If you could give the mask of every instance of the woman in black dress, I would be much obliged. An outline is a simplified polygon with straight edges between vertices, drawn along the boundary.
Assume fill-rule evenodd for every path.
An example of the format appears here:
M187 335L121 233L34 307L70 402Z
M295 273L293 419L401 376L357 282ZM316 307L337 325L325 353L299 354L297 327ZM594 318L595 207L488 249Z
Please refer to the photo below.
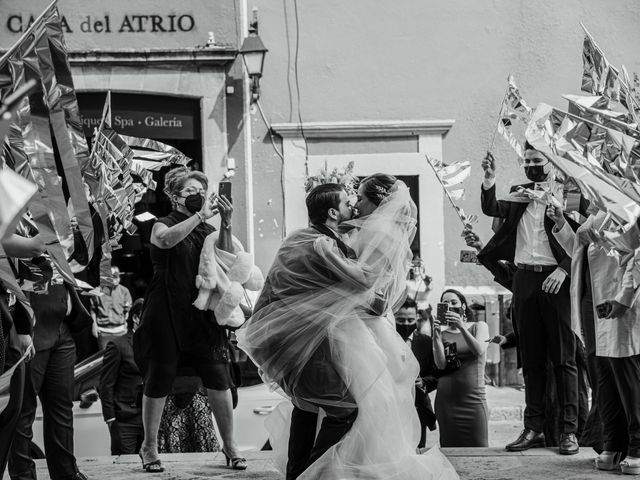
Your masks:
M150 254L154 268L154 274L147 292L141 323L135 338L136 359L145 377L142 409L145 437L140 453L144 469L148 472L162 472L164 468L158 458L157 435L166 398L171 391L178 367L191 367L203 381L224 444L223 452L234 469L246 469L246 460L240 457L233 435L232 381L229 345L225 328L218 325L212 311L200 311L192 305L198 293L195 283L202 246L205 239L215 229L205 222L217 213L221 214L221 231L217 244L218 248L228 251L231 247L231 228L232 206L226 197L207 196L208 181L203 173L182 168L177 168L167 173L165 180L165 192L171 200L173 209L168 216L158 219L152 230Z

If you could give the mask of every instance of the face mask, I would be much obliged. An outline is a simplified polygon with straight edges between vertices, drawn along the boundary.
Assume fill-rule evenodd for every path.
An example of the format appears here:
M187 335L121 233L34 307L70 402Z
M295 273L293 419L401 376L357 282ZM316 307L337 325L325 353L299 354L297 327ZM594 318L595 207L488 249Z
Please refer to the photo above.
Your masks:
M462 309L461 307L457 307L449 306L449 311L456 313L459 315L462 315Z
M396 330L401 337L406 341L416 328L417 325L415 323L411 324L407 324L409 325L403 324L396 324Z
M528 179L534 182L540 182L545 181L549 172L545 169L548 163L543 165L538 165L526 166L524 167L525 173Z
M204 202L204 197L200 194L192 194L181 198L184 198L184 205L189 212L193 214L201 210Z

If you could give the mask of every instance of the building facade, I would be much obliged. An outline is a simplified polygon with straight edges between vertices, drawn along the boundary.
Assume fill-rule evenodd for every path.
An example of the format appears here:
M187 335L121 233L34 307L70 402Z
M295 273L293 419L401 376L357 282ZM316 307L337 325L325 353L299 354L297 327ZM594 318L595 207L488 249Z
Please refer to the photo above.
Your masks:
M485 241L490 237L490 220L483 218L479 208L480 161L491 142L508 74L514 75L525 98L533 105L544 102L563 107L562 93L579 93L583 34L579 22L583 22L615 65L625 64L629 71L640 72L640 9L634 0L571 0L421 1L389 2L366 0L281 1L257 0L110 1L58 0L81 108L88 133L100 115L105 91L112 90L114 127L125 134L153 138L178 147L204 171L214 186L233 170L234 232L255 255L257 264L267 270L284 235L305 225L304 186L306 176L318 174L322 168L342 168L352 161L359 176L381 171L401 176L410 186L419 208L419 238L415 249L425 262L437 293L444 285L493 285L490 277L481 267L459 263L459 251L464 248L460 223L442 193L425 155L450 163L468 159L472 164L472 177L465 182L466 198L459 205L468 213L481 216L477 229ZM259 104L252 103L239 51L253 7L258 7L259 34L267 48ZM49 2L42 0L3 0L0 6L0 47L8 48ZM498 160L499 193L525 178L505 143L496 136L493 148Z

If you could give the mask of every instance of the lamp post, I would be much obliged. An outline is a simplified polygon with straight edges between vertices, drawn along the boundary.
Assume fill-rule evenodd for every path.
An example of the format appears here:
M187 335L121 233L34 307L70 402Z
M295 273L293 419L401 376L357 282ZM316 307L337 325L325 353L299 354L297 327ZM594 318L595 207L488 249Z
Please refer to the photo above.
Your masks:
M262 75L264 60L267 50L258 34L258 30L257 9L253 9L253 19L249 27L249 34L244 40L239 53L242 54L246 70L251 80L251 103L257 102L260 96L260 91L259 80Z

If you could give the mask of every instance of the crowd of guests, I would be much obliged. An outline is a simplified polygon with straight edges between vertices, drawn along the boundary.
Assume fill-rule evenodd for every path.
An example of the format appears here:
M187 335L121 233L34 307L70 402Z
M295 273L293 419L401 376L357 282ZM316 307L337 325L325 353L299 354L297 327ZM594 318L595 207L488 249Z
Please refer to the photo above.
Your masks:
M168 216L158 219L151 233L151 252L154 274L145 299L133 302L129 291L119 283L119 271L114 266L112 286L102 288L89 302L83 302L75 289L52 266L42 237L20 228L1 243L10 262L37 263L39 272L51 272L38 277L39 286L26 293L1 278L0 315L2 322L2 371L11 375L11 398L2 413L2 433L0 437L0 455L2 472L8 459L9 474L13 480L36 480L31 444L38 396L42 405L44 432L44 449L51 479L82 480L87 477L78 470L73 444L73 419L74 367L77 359L75 338L90 331L105 352L99 388L104 418L111 436L112 454L138 453L146 472L162 472L164 468L158 456L159 451L216 451L219 447L212 419L213 414L227 462L233 469L246 469L247 465L234 440L232 391L236 386L232 365L234 354L229 339L229 329L218 324L213 310L195 308L193 304L199 292L196 281L204 239L215 230L207 221L215 215L220 215L222 225L214 247L233 255L235 250L231 232L232 206L227 198L208 193L208 181L204 174L181 167L169 171L165 178L165 191L173 207Z
M588 218L580 224L562 210L561 202L543 203L521 191L543 189L558 198L563 190L547 158L527 144L523 167L531 183L513 187L507 200L497 200L494 159L489 153L483 162L482 212L494 218L495 235L484 245L470 228L464 231L466 242L477 249L478 261L493 274L495 281L514 292L511 308L513 332L491 338L486 322L478 321L461 291L447 289L440 296L436 312L427 303L431 280L417 260L407 281L407 300L394 313L397 332L411 348L420 366L414 402L423 431L417 448L425 447L427 430L438 426L442 447L488 447L488 414L484 377L487 347L491 342L516 347L525 382L524 428L520 436L505 447L510 452L557 444L560 454L576 454L581 444L597 450L596 466L602 470L622 469L623 473L640 474L640 311L635 302L634 260L622 266L596 235L607 216L583 203L581 213ZM0 458L8 458L11 479L36 479L30 446L38 396L41 402L44 420L44 446L51 478L82 480L73 452L73 369L76 358L75 334L89 328L105 355L99 388L105 422L111 436L111 454L139 453L145 472L163 472L159 452L212 451L220 448L212 420L213 414L227 462L235 469L247 469L247 463L238 450L233 431L234 352L229 341L229 328L217 322L215 310L195 308L200 264L205 240L214 230L206 221L218 213L222 224L214 246L233 255L232 205L226 198L208 194L208 183L204 174L179 167L166 174L165 191L174 209L154 224L150 241L154 275L144 299L133 300L128 290L119 283L119 270L112 269L114 284L104 288L85 306L76 292L52 267L46 293L14 291L4 281L0 305L3 346L0 361L3 372L15 367L12 387L13 417L0 437ZM40 264L49 262L42 238L20 229L1 243L7 256L13 259L40 259ZM625 233L632 245L638 242L638 227ZM588 411L587 388L591 387L593 407ZM436 390L435 409L428 394Z
M410 344L421 368L416 387L416 406L423 430L419 447L424 447L427 429L438 427L441 445L445 447L487 446L487 407L485 397L484 368L488 343L494 342L504 348L516 347L525 382L524 429L516 440L505 446L507 451L521 451L537 447L556 446L560 454L577 454L581 445L591 447L598 453L595 464L599 470L620 470L626 474L640 474L640 307L636 304L637 285L633 272L637 267L634 257L623 264L602 241L598 232L607 218L606 213L593 208L581 197L579 215L568 215L562 208L562 187L549 160L527 143L523 167L531 183L513 186L507 200L496 199L495 161L490 152L483 161L482 210L494 219L494 235L485 245L469 227L463 233L467 244L477 250L478 262L492 273L495 281L514 293L509 309L514 330L490 337L486 323L475 321L464 295L454 290L443 291L439 302L449 304L448 309L435 313L426 301L429 281L417 261L408 281L408 299L395 314L397 332ZM637 248L640 232L635 225L620 241ZM537 201L525 189L547 191L560 201ZM434 411L428 394L436 390Z
M489 153L482 163L484 174L481 201L483 213L500 220L495 224L495 234L484 247L472 231L465 232L468 244L478 248L478 261L492 272L496 281L513 292L512 311L514 334L525 381L524 429L517 439L506 446L507 450L518 451L546 445L545 425L552 421L544 402L549 382L555 381L555 400L558 404L559 454L576 454L580 444L593 447L597 451L596 466L602 470L621 470L626 474L640 474L640 307L636 304L635 258L621 260L602 239L600 230L608 216L581 197L578 215L569 216L563 209L563 186L555 174L553 166L545 155L526 143L523 166L530 183L511 187L509 196L502 201L496 198L495 158ZM595 402L582 429L580 424L581 404L585 404L579 366L581 356ZM634 251L638 247L639 232L636 224L617 240ZM526 191L545 191L551 200L540 201Z

